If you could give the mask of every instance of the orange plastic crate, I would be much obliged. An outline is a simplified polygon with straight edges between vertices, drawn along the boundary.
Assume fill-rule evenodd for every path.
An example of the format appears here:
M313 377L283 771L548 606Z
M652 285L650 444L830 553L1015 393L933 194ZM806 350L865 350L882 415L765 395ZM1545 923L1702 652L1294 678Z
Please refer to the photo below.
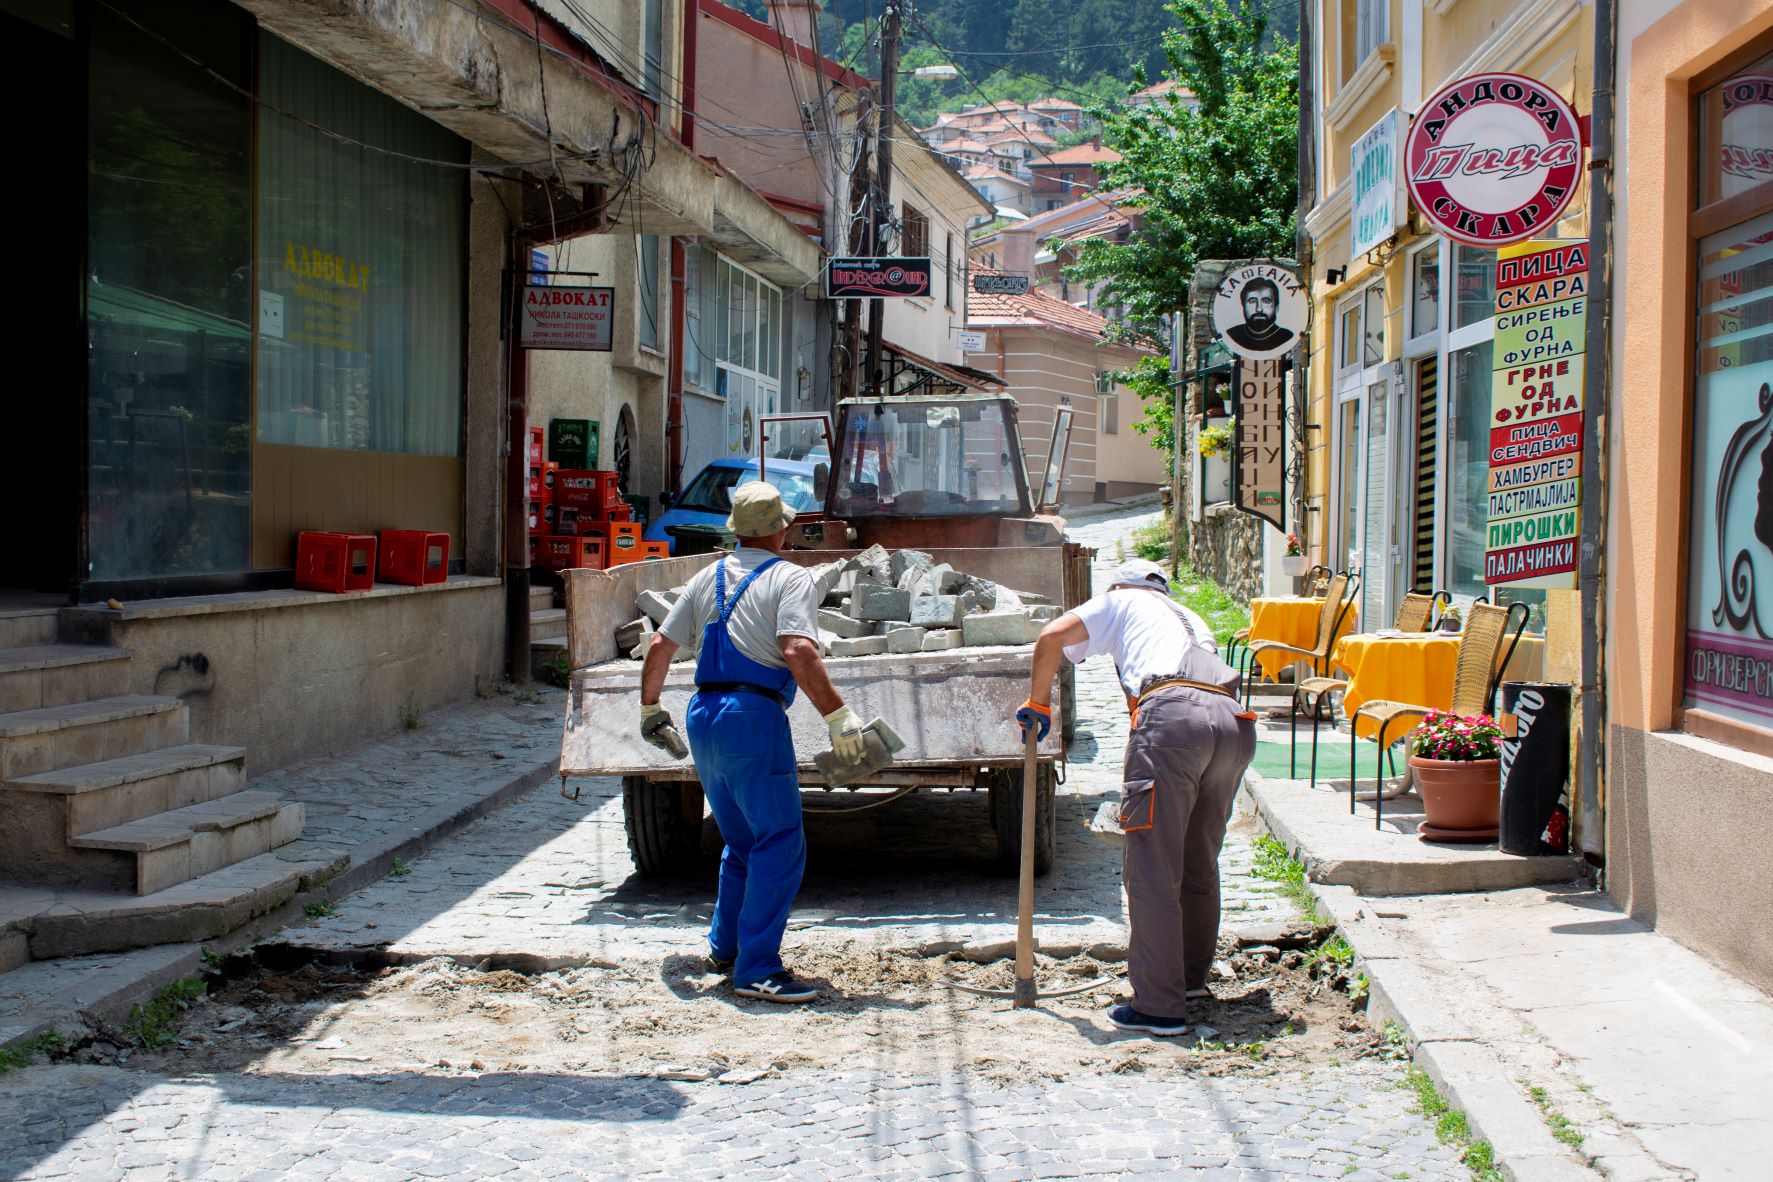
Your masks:
M375 536L326 531L301 531L297 540L295 582L296 588L337 593L369 589L375 584L377 544Z
M641 541L643 560L660 560L670 557L668 543L656 541Z
M541 539L540 565L545 569L555 571L584 568L603 569L607 566L604 539L596 537L546 536Z
M450 543L448 534L413 530L382 530L379 537L378 579L382 582L416 586L447 581Z

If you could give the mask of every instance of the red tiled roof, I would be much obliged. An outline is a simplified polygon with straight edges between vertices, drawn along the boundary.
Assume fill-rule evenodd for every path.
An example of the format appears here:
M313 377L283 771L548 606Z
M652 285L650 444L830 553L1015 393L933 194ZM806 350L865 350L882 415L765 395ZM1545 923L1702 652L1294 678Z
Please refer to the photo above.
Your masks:
M1095 143L1084 143L1049 154L1041 159L1029 162L1032 169L1052 165L1092 165L1119 161L1122 157L1118 152Z
M1172 91L1176 92L1177 97L1184 100L1194 98L1194 92L1174 79L1166 79L1133 95L1134 99L1146 98L1154 99L1169 95Z
M1106 319L1091 310L1074 306L1057 298L1032 290L1019 296L972 292L968 293L968 324L989 327L1038 327L1053 328L1102 341L1107 339ZM997 273L975 267L974 273Z
M1080 104L1055 97L1042 98L1027 105L1029 110L1084 110Z

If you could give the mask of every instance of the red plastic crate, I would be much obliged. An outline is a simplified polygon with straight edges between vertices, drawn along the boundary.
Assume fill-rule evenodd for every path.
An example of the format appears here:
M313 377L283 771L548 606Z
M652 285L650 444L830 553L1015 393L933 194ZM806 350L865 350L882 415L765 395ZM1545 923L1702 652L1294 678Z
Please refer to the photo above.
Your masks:
M557 486L557 475L559 466L556 462L546 461L541 464L544 495L550 499L555 499L555 490Z
M556 500L563 504L571 504L582 509L597 509L599 518L608 516L608 511L625 505L619 490L617 473L612 471L563 469L555 474Z
M539 535L532 532L527 539L528 547L528 566L533 569L537 568L540 555L540 549L539 544L541 540Z
M620 506L607 508L602 519L609 522L633 522L633 507L625 502Z
M527 482L527 497L532 500L539 500L550 499L552 490L547 487L544 477L544 468L540 461L533 460L529 463Z
M542 427L529 427L528 432L529 441L528 448L528 458L531 464L541 464L545 459L546 430Z
M584 568L603 569L607 566L604 539L595 537L546 536L540 539L540 565L545 569L553 571Z
M416 586L447 581L450 543L448 533L396 529L380 531L378 570L378 579L383 582Z
M297 588L336 593L369 589L375 584L377 544L375 536L326 531L301 531L297 540L295 583Z
M533 536L550 532L546 527L546 516L549 506L544 502L538 499L530 499L526 516L528 532Z

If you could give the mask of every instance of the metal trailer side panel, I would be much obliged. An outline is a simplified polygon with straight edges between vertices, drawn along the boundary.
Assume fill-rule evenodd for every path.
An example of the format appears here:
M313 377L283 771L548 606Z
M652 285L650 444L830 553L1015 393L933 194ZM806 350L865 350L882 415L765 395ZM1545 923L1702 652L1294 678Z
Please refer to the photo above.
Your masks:
M1031 650L1030 646L952 650L948 652L830 659L825 664L844 701L866 720L881 716L907 741L897 765L1014 763L1023 756L1012 713L1026 698ZM574 672L562 745L561 775L635 775L682 769L685 779L694 779L694 766L646 743L639 735L639 663L625 659ZM805 696L799 694L790 712L798 765L810 771L814 754L830 747L827 727ZM661 700L682 730L693 685L693 664L673 665ZM1055 725L1040 749L1042 756L1059 756L1062 751L1059 711L1055 701Z

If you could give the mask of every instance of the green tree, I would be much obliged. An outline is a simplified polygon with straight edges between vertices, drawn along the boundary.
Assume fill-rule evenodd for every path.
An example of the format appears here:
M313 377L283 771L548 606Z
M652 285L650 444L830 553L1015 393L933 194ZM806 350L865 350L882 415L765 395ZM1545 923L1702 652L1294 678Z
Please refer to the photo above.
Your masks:
M1187 307L1191 277L1200 259L1290 256L1295 246L1297 183L1298 46L1269 30L1263 5L1246 2L1235 6L1227 0L1175 0L1167 6L1178 26L1164 33L1165 75L1194 93L1198 110L1172 98L1140 110L1106 104L1091 111L1102 122L1104 142L1122 155L1103 169L1103 188L1139 190L1127 203L1143 210L1143 228L1125 243L1089 240L1067 275L1078 282L1103 285L1103 304L1118 309L1111 326L1117 337L1162 349L1162 319ZM1126 375L1145 402L1147 416L1136 426L1168 454L1174 444L1167 362L1154 358ZM1145 78L1138 74L1129 90L1144 89Z

